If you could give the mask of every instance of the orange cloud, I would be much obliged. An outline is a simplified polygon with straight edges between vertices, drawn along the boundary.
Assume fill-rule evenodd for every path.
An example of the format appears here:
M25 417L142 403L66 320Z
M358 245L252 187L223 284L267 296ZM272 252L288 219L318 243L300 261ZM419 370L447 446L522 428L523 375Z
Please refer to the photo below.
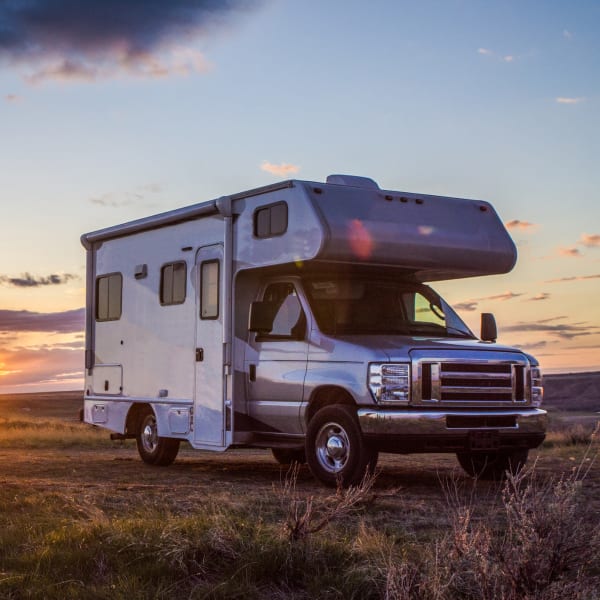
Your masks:
M260 169L273 175L284 177L295 174L299 173L300 167L289 163L274 164L264 160L260 167Z
M517 219L509 221L505 224L506 229L512 230L516 229L524 231L530 231L537 227L537 225L526 221L522 221Z
M546 292L542 292L528 299L530 301L541 301L546 300L550 298L550 294Z
M582 257L581 253L579 249L575 247L561 247L557 250L561 256L570 257Z
M506 292L501 294L494 295L484 298L479 300L495 300L506 301L523 295L523 293L515 293L511 291Z
M581 234L580 243L587 247L600 247L600 234L588 234L584 233Z
M546 283L570 282L575 281L584 281L589 280L600 279L600 274L593 274L595 275L579 276L571 276L554 279L548 280L544 282Z

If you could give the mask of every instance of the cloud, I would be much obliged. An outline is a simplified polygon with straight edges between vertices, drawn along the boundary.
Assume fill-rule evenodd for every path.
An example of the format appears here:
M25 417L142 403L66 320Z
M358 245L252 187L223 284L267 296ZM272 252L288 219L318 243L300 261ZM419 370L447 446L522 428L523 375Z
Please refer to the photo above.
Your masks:
M532 297L526 300L530 301L541 301L546 300L550 298L550 294L546 292L542 292Z
M295 174L299 172L300 168L299 166L287 163L282 163L278 165L271 163L267 161L263 161L260 167L260 169L273 175L284 177Z
M454 309L470 312L477 310L478 305L477 301L467 301L459 303L458 303L454 305Z
M16 287L26 288L64 284L73 279L78 279L78 275L68 274L53 274L46 276L36 277L28 273L24 273L19 277L0 276L0 285L10 285Z
M501 327L502 333L511 332L527 333L536 332L547 333L565 339L571 339L577 337L597 334L600 333L600 329L598 326L578 323L572 324L560 324L554 325L547 323L537 322L539 323L520 323L513 325Z
M21 101L22 99L21 97L15 94L8 94L4 96L5 101L9 103L17 103Z
M545 281L544 283L556 283L563 282L582 281L600 279L600 274L592 274L594 275L578 276L569 276Z
M580 239L579 243L587 247L600 247L600 234L592 234L582 233Z
M548 323L568 318L567 315L559 315L561 316L552 317L544 319L538 320L538 323Z
M537 227L537 225L526 221L522 221L517 219L506 222L505 226L508 230L512 230L516 229L524 231L530 231Z
M207 72L210 64L201 53L192 47L198 40L242 12L257 6L261 0L151 0L135 1L109 0L15 0L0 3L0 59L21 70L30 83L40 83L50 79L64 81L90 81L125 76L151 78Z
M562 256L569 257L576 257L578 258L582 256L582 255L579 249L575 247L561 247L558 249L558 253Z
M573 33L566 29L564 31L563 29L563 34L562 34L564 38L570 40L573 38Z
M519 348L523 350L535 350L543 348L547 345L548 341L538 341L540 342L535 342L523 344L515 344L515 347Z
M585 97L558 97L554 100L558 103L561 104L573 105L581 103L585 101Z
M490 49L482 47L477 49L477 53L482 55L491 57L504 62L509 63L514 62L517 58L517 56L510 54L505 55L501 55Z
M131 205L145 199L148 194L158 194L162 192L162 186L158 183L148 183L137 187L134 191L126 192L121 194L116 192L108 192L98 196L89 198L90 203L106 207L118 208Z
M36 332L59 333L73 333L80 332L84 329L85 323L85 308L80 308L67 311L51 313L42 313L23 310L12 310L0 309L0 331L7 332Z
M479 299L480 301L489 300L494 300L507 301L515 298L524 295L523 293L516 293L509 291L500 294L494 295Z
M522 293L516 293L511 291L507 291L503 293L484 297L476 298L457 303L453 305L455 309L471 312L477 310L479 303L489 301L507 301L525 295Z

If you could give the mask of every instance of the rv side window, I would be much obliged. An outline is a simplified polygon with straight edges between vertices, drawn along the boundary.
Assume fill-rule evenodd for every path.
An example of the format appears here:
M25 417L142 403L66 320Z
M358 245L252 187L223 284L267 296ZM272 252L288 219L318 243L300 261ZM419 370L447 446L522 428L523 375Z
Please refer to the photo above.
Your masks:
M161 269L160 292L160 301L161 305L168 305L181 304L185 301L186 295L186 286L187 270L185 262L177 262L164 265Z
M219 315L219 306L220 302L219 293L219 273L220 265L218 260L212 260L201 263L201 286L200 317L203 319L218 319Z
M286 202L278 202L278 203L259 208L254 212L254 235L259 238L263 238L272 237L284 234L287 230L288 222L288 208Z
M122 310L122 277L121 273L112 273L114 274L105 275L98 277L96 283L96 321L108 321L120 319Z

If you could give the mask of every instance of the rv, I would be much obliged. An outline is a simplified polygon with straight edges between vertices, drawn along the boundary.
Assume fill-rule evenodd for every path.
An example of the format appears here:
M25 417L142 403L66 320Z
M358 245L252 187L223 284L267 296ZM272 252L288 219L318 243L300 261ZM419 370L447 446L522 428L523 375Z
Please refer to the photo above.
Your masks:
M114 439L135 438L141 459L151 465L168 465L176 458L181 440L196 449L219 451L240 447L269 448L279 463L306 462L314 476L327 485L354 485L377 464L378 453L455 453L460 464L472 477L497 478L507 470L517 471L545 437L546 413L541 407L543 391L538 361L519 349L498 345L494 315L484 313L478 338L447 303L426 283L509 272L516 260L516 247L489 202L385 190L369 178L332 174L325 183L291 180L223 197L82 235L87 255L87 289L84 421L111 431Z

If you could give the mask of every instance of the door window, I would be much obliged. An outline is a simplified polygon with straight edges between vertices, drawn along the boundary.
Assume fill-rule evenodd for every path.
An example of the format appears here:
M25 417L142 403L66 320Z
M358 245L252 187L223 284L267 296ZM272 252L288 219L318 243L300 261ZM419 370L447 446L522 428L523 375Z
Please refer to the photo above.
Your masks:
M200 315L201 319L218 319L219 315L220 296L219 287L219 260L202 261L201 268L201 287L200 310Z
M263 301L272 305L272 313L274 316L272 328L269 334L261 336L259 341L268 340L304 340L306 329L306 318L302 309L300 302L293 284L281 282L269 285L264 294Z

